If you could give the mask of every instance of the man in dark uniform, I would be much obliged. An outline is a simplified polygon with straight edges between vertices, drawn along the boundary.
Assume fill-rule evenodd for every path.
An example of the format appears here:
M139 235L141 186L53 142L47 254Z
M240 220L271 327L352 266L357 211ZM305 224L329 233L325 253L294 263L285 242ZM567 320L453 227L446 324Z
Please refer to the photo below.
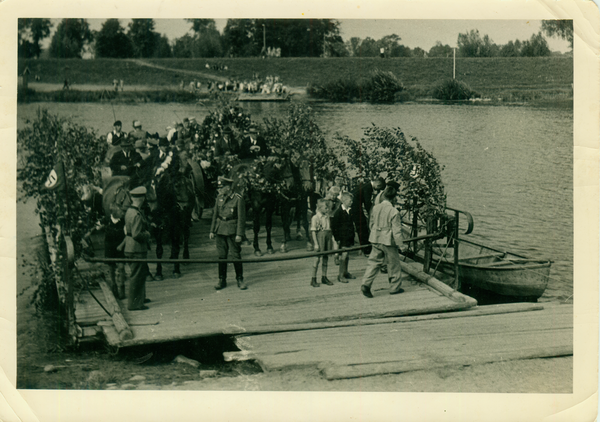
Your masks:
M143 160L141 155L133 149L133 144L129 138L121 142L121 151L117 151L112 157L109 164L113 176L134 176L136 168L141 167Z
M245 233L246 214L245 203L241 195L232 191L231 187L233 180L221 176L218 181L221 187L213 213L210 235L210 239L216 238L216 245L219 259L227 259L229 251L231 250L232 259L241 259L241 243ZM219 263L218 270L219 281L215 288L217 291L226 287L227 269L227 263ZM242 290L248 289L243 279L243 268L242 263L234 263L238 288Z
M377 193L385 188L385 181L380 177L375 179L373 179L367 183L359 183L359 184L353 193L353 200L351 213L355 219L355 226L358 236L360 245L369 245L369 219L373 204L373 200ZM369 247L362 250L365 255L370 254L372 248Z
M265 157L269 155L266 143L263 137L259 135L258 131L255 125L252 125L249 129L247 135L242 142L239 157L242 160L253 160L261 156Z
M215 141L215 156L220 157L226 154L231 154L229 155L238 154L239 150L237 142L233 137L233 132L230 127L226 127L223 131L222 136Z
M141 211L146 195L146 189L143 187L138 187L130 191L132 199L132 204L128 209L125 215L125 231L126 233L124 253L126 258L139 259L146 259L150 244L151 235L148 230L148 225L146 220ZM147 263L133 262L129 264L131 274L128 280L127 306L128 310L143 310L149 308L143 304L151 301L146 299L145 284L146 278L149 272Z

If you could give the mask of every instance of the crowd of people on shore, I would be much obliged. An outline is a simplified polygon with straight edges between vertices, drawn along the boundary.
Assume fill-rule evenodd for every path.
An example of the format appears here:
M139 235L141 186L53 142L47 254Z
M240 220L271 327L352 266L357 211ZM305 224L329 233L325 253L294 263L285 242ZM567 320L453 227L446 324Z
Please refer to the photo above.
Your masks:
M259 75L255 74L251 80L246 79L242 81L231 79L221 82L214 81L206 84L206 90L209 92L235 92L237 93L264 94L268 95L273 94L282 95L288 92L288 87L281 82L278 76L268 76L262 80ZM184 81L180 81L180 89L186 89L193 93L197 93L202 90L204 85L199 80L192 80L186 85Z
M143 129L141 121L135 120L129 133L123 132L121 121L115 121L111 132L107 134L108 150L105 163L110 167L112 176L129 176L133 204L124 215L116 210L109 217L113 230L107 230L106 257L145 258L150 247L150 226L142 209L148 181L165 175L189 177L194 170L193 163L199 163L205 187L205 198L213 197L206 207L214 207L209 238L215 239L219 259L241 259L241 242L245 239L246 211L246 199L243 192L232 188L233 180L219 168L224 157L236 155L243 163L274 154L260 134L258 126L249 123L242 136L235 137L231 128L224 127L221 134L215 134L207 140L201 136L200 127L195 118L186 118L167 127L165 135L151 134ZM307 217L310 221L310 237L307 248L316 252L325 252L352 247L356 237L369 259L361 287L364 296L372 298L371 288L374 278L380 271L388 274L391 294L402 293L398 249L402 245L401 222L395 203L399 188L398 182L377 178L359 184L350 192L343 176L334 180L313 185L315 191L305 197L311 204ZM150 273L147 264L136 263L127 282L128 310L147 309L144 284ZM310 286L333 285L328 276L328 254L321 254L315 257ZM347 251L333 255L339 268L337 282L344 283L356 278L349 270L349 255ZM123 266L111 267L111 282L116 296L123 299L125 295ZM227 286L227 263L218 263L217 291ZM235 263L236 282L241 291L247 289L241 263ZM321 280L317 282L318 267L321 266ZM119 239L119 226L124 236Z

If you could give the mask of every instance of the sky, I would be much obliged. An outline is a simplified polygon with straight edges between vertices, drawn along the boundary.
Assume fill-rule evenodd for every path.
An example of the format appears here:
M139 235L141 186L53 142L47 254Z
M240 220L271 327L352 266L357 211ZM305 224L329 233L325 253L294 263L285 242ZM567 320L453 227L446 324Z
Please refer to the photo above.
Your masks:
M459 33L465 33L477 28L482 37L487 34L498 46L517 39L523 41L540 31L541 21L537 20L528 21L522 20L426 20L340 19L341 36L346 41L353 37L365 38L370 37L376 40L388 35L395 34L401 38L400 43L410 48L419 47L426 51L435 45L437 41L455 48ZM182 19L155 19L155 31L165 35L172 41L186 34L191 29L191 24ZM563 52L570 51L570 45L562 39L546 37L551 50ZM88 19L91 30L100 30L105 19ZM217 28L221 33L226 24L227 19L215 19ZM120 19L122 26L126 27L129 19ZM55 29L61 19L52 19ZM49 44L50 36L44 44Z

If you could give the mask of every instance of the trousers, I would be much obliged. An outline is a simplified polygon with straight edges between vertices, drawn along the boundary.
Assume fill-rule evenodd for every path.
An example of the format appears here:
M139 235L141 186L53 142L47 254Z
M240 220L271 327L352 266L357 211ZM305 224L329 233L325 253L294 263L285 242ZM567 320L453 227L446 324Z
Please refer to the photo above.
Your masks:
M390 291L395 291L401 286L402 280L400 262L400 258L397 246L391 246L380 244L373 244L371 253L369 255L367 267L362 280L362 285L371 288L375 278L380 271L382 265L386 262L387 264L388 271L387 275L390 286Z
M236 235L222 235L216 234L216 244L218 256L219 259L227 259L230 251L231 251L231 259L241 259L241 243L234 242ZM218 272L219 279L227 279L227 263L219 263ZM234 267L236 274L236 279L243 278L243 267L242 263L234 263Z

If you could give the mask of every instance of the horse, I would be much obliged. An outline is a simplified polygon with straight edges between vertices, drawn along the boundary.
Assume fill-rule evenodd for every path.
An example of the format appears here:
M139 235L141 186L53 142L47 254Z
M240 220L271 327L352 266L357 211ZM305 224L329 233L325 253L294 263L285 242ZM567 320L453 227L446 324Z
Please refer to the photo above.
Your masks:
M254 236L253 241L254 253L257 257L263 255L259 245L258 237L260 230L262 212L265 211L265 222L267 253L271 254L275 253L272 243L272 224L273 216L279 205L280 209L284 236L280 249L283 253L288 252L287 243L291 238L290 228L293 218L292 208L296 208L298 213L299 201L298 178L290 161L284 158L272 156L266 159L257 159L251 164L239 164L232 169L230 176L234 180L232 188L247 199L253 212L253 228ZM308 237L308 226L306 226L306 232Z
M192 212L196 204L196 197L193 184L189 176L183 169L174 173L164 172L156 177L156 185L157 207L153 214L155 223L154 235L156 242L156 258L161 259L163 255L163 235L167 235L171 244L171 252L170 259L178 259L181 246L183 242L183 259L189 259L189 246L190 230L192 222ZM155 279L162 280L162 263L157 263ZM173 278L179 278L181 274L179 263L174 263Z
M91 184L83 185L81 192L81 200L89 206L93 210L104 214L106 218L110 217L112 204L117 204L124 215L132 202L130 192L132 188L136 187L131 183L132 179L128 176L114 176L106 179L105 183L102 189ZM157 207L156 197L156 193L154 184L152 181L145 184L147 190L146 197L146 204L151 212Z

